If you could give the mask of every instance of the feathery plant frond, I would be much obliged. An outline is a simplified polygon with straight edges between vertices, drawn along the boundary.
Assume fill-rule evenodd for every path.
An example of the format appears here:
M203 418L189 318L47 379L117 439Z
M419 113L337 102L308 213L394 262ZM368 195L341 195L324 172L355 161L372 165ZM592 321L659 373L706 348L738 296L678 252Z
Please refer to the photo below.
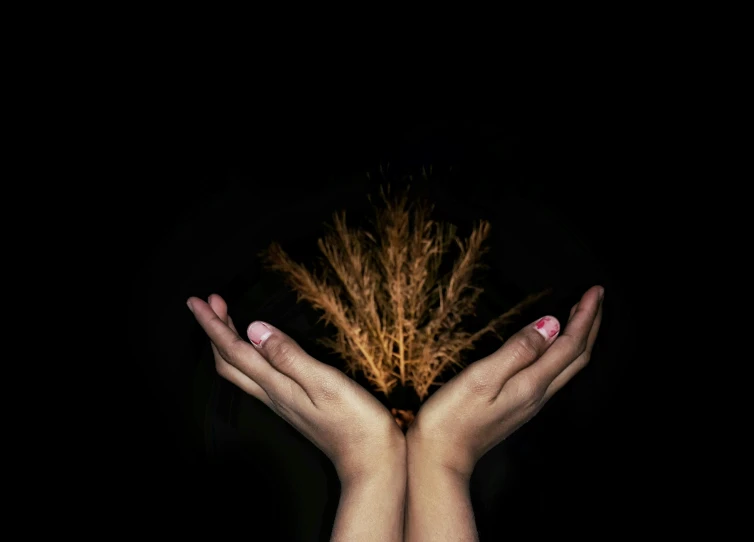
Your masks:
M391 199L389 184L386 192L381 186L379 192L385 207L375 206L375 217L369 230L347 228L345 212L335 213L324 237L317 241L322 255L320 272L310 271L290 258L278 243L271 244L263 254L267 268L284 273L288 283L298 294L298 301L305 300L322 313L320 319L334 327L336 335L318 340L343 358L348 372L354 375L360 370L375 388L387 397L397 384L413 387L420 400L424 400L441 373L451 366L462 367L461 354L489 332L501 338L499 331L529 306L548 294L550 290L531 295L474 333L461 329L461 320L472 313L483 290L472 283L473 273L484 266L480 258L489 250L483 246L491 231L490 223L482 219L464 241L457 237L455 225L438 223L430 218L433 207L421 201L409 203L407 193ZM455 241L460 252L449 272L439 277L443 257ZM398 411L405 421L412 419L407 411Z

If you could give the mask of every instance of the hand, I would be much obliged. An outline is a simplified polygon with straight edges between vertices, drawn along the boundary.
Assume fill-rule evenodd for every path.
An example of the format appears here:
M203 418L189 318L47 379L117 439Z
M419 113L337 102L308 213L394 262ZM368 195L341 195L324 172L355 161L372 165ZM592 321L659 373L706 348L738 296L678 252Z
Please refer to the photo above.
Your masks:
M560 324L554 317L548 316L540 319L515 334L495 353L470 365L438 390L420 409L406 436L409 456L421 455L421 462L428 461L468 480L477 461L489 450L533 417L551 397L588 363L599 329L602 316L602 296L604 291L600 286L589 289L572 309L566 328L559 338Z
M342 483L347 483L398 464L405 474L405 438L392 416L382 404L366 390L335 368L322 363L311 357L293 340L280 330L268 323L253 322L246 331L252 344L243 341L228 314L226 302L218 295L210 295L209 304L196 297L190 297L187 303L198 322L210 338L217 372L224 378L264 403L304 435L331 459Z

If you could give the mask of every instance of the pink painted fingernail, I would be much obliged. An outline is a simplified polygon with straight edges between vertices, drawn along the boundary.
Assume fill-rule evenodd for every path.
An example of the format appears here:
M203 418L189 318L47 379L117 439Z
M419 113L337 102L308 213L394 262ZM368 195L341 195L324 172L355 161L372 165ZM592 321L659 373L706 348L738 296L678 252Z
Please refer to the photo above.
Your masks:
M560 326L559 322L555 317L549 316L545 316L539 320L534 324L534 328L548 341L554 338L560 332Z
M253 322L248 329L248 335L252 343L256 346L261 346L268 337L272 334L272 330L268 326L262 322Z

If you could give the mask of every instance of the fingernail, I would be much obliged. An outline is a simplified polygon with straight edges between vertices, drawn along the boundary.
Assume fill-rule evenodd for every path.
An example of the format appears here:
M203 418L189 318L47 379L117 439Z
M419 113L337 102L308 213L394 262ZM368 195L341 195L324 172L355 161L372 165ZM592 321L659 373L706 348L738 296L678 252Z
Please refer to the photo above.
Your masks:
M189 309L190 309L192 313L194 312L190 300L187 300L187 305Z
M551 316L545 316L539 320L534 324L534 328L547 340L554 338L560 331L560 325L557 319Z
M598 297L599 301L603 301L602 300L604 296L604 288L600 288L599 292L598 293Z
M252 343L256 346L261 346L272 333L271 329L266 325L262 322L253 322L248 329L248 335Z

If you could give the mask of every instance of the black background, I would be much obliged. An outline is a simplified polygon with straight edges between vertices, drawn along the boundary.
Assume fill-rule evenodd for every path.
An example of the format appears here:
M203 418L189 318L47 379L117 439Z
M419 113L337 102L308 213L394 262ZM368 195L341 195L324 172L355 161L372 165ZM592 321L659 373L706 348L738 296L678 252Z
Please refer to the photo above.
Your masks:
M536 530L567 527L555 517L571 517L574 524L611 520L630 525L635 510L631 497L639 467L635 405L641 370L633 342L641 327L636 318L649 264L639 233L642 215L652 209L644 180L647 152L635 130L620 126L570 124L545 130L512 130L503 123L480 119L400 120L370 116L238 120L237 125L178 115L154 120L134 151L146 164L132 174L122 196L132 209L125 239L130 263L133 366L141 387L132 400L133 434L124 438L127 474L146 488L137 512L178 528L236 528L279 533L261 540L327 540L337 504L339 485L327 458L282 420L214 375L208 341L184 304L188 296L224 295L239 330L255 319L272 321L325 363L339 362L313 342L326 328L315 324L317 315L290 293L278 277L260 268L257 252L274 239L301 262L316 255L316 241L333 212L345 208L354 222L371 212L366 193L376 194L381 181L380 165L393 186L406 186L404 175L414 174L410 190L435 202L435 217L458 225L463 236L479 218L489 219L493 227L477 323L497 314L529 293L552 286L554 293L521 318L520 326L546 313L567 320L568 311L590 285L601 284L606 288L604 324L592 362L531 421L480 461L472 479L472 498L482 541L519 527ZM487 340L465 360L471 362L498 347ZM421 181L420 169L432 165L431 180Z

